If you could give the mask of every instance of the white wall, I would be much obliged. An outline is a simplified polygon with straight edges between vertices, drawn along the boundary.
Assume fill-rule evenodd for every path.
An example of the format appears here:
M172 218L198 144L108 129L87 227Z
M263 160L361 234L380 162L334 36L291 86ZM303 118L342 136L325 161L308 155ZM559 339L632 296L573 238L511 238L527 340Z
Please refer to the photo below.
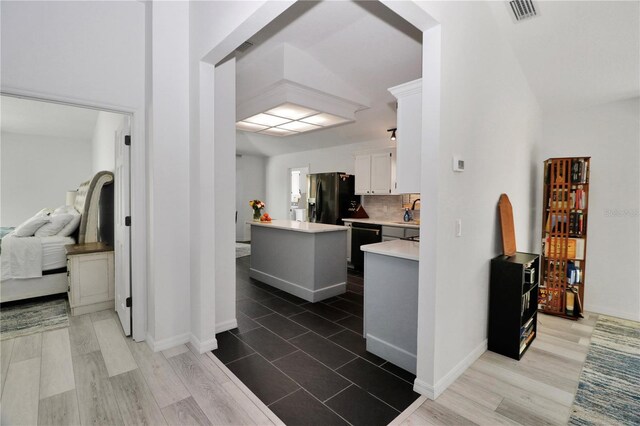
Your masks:
M543 115L543 136L538 146L537 165L536 200L542 199L542 163L545 159L554 157L591 156L587 259L584 303L586 310L629 319L640 322L640 209L640 98L611 103L582 110ZM536 237L541 234L541 206L538 201L536 215ZM540 242L536 240L536 248L539 252Z
M215 59L209 58L211 52L242 22L264 19L265 14L252 14L263 5L281 10L286 2L246 1L218 1L214 2L190 2L190 153L190 188L195 196L191 201L191 213L190 246L192 250L190 262L191 268L191 317L193 333L198 335L203 348L216 344L214 332L235 327L235 295L234 240L235 235L234 218L235 204L228 201L234 197L226 191L218 192L216 188L232 175L235 179L235 128L229 118L236 115L234 106L228 109L229 116L222 116L228 123L228 129L214 129L214 117L218 118L216 108L220 107L223 96L214 101L215 94L235 89L235 77L221 69L214 72L212 65L216 65L236 47L254 33L250 31L225 45L224 53ZM219 79L228 79L227 88L219 88ZM233 192L235 185L232 177L229 189ZM215 212L213 219L210 212Z
M87 101L91 104L97 102L120 106L144 106L144 4L133 1L112 2L108 1L83 2L65 1L56 2L40 1L28 2L14 1L2 1L2 90L18 89Z
M92 141L92 169L94 173L105 170L108 171L114 171L115 167L115 133L122 124L124 115L100 111L97 118Z
M354 173L355 160L354 156L356 152L371 149L388 147L392 145L388 138L382 140L336 146L332 147L280 155L269 157L266 164L266 192L265 201L267 205L267 210L274 219L289 219L289 200L289 168L309 167L309 173L337 172ZM313 138L312 133L308 137Z
M439 37L424 42L424 85L429 86L428 81L435 72L427 67L440 65L441 74L439 122L424 125L436 137L423 140L422 159L423 163L421 223L426 224L421 228L420 314L419 318L418 379L421 389L436 396L479 355L487 348L489 261L501 252L499 226L497 216L497 202L501 193L507 193L513 204L518 251L529 251L532 247L532 213L534 205L532 186L533 146L538 137L540 112L534 97L509 46L499 33L487 4L480 2L419 2L420 6L441 24L441 58L434 62L429 52ZM466 171L462 173L453 173L451 164L454 154L465 160ZM455 218L462 219L462 237L455 237ZM429 96L424 96L423 115L430 112ZM440 145L434 145L439 131Z
M17 134L2 132L1 137L1 212L0 223L4 226L16 226L32 216L44 207L54 208L64 205L67 191L77 189L80 184L92 176L91 161L91 141L79 139L75 140L34 135Z
M229 142L235 139L235 108L236 103L235 90L236 85L235 58L231 58L215 66L215 91L219 96L215 96L214 109L215 124L214 131L214 190L215 198L213 219L215 236L215 283L216 287L215 302L215 329L211 329L217 333L237 327L236 312L235 227L232 225L235 218L235 207L233 201L235 194L235 145Z
M248 155L236 156L236 210L238 214L236 226L236 241L246 241L250 239L250 226L245 223L251 221L253 212L248 202L254 199L266 200L266 159L263 157ZM273 211L269 205L266 211Z
M189 66L189 5L185 2L154 2L152 6L150 31L152 55L151 85L152 109L150 116L150 130L152 145L149 153L150 199L149 219L151 239L149 288L154 309L150 319L154 326L149 328L148 336L155 350L161 350L191 339L189 263L190 190L189 183Z
M145 193L147 194L145 176L135 173L145 167L145 93L145 3L135 1L93 1L89 2L59 1L54 2L42 1L27 2L17 1L2 1L1 6L1 36L2 90L11 93L31 94L38 97L133 112L132 179L132 217L144 218L132 225L132 266L134 317L133 327L136 338L144 338L147 305L140 303L146 300L147 225ZM173 207L167 204L158 208L168 211Z

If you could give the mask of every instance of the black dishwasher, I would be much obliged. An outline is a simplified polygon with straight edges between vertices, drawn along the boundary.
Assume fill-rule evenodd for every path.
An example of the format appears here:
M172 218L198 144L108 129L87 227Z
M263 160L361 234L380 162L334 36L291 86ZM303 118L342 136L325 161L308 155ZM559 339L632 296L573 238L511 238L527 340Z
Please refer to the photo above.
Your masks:
M352 232L351 261L354 268L359 271L363 271L364 267L364 252L359 248L363 245L377 243L382 241L382 226L375 224L356 222L354 222L352 226Z

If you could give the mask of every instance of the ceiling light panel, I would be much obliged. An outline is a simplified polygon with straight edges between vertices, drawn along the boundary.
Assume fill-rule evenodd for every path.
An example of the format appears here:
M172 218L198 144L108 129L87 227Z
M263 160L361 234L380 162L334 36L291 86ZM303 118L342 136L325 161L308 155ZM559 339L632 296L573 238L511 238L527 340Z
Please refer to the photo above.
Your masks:
M319 129L323 127L317 125L306 123L299 121L293 121L279 126L276 128L284 129L292 131L300 132L304 132Z
M325 127L335 125L349 121L349 120L331 114L325 113L321 113L312 116L301 119L300 121Z
M318 111L300 106L292 103L286 103L270 110L266 111L267 114L273 115L285 118L292 120L297 120L318 113Z
M268 126L260 125L258 124L241 121L236 123L236 128L239 130L247 131L252 132L257 132L268 128Z
M275 136L286 136L298 133L296 132L287 130L276 127L274 127L258 132L261 134L265 134Z
M247 122L261 125L269 127L276 126L287 123L292 120L264 113L260 113L245 119L243 121Z

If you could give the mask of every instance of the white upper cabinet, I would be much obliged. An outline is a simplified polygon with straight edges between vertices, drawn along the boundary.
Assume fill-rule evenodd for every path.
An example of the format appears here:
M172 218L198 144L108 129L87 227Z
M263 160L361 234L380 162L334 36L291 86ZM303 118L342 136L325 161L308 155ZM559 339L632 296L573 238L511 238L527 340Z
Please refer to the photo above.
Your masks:
M388 152L382 152L371 155L371 172L370 185L372 194L385 194L387 195L391 193L392 185L391 179L392 177L392 159L393 161L392 153Z
M397 168L396 173L397 187L394 193L420 193L421 167L422 123L422 80L418 79L389 89L390 93L398 99L396 140L397 146Z
M370 187L371 165L371 155L357 155L355 158L355 193L359 195L366 194L370 194Z
M355 155L355 193L358 195L388 195L395 192L395 149L387 149L374 152Z

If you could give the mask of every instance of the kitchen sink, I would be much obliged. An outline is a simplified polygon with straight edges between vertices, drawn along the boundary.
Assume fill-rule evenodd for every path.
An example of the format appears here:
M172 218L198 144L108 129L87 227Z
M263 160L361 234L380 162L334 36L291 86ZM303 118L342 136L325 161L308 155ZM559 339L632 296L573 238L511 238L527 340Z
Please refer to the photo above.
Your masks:
M392 223L404 225L413 225L418 226L421 224L418 222L412 221L408 222L402 221L393 221Z

